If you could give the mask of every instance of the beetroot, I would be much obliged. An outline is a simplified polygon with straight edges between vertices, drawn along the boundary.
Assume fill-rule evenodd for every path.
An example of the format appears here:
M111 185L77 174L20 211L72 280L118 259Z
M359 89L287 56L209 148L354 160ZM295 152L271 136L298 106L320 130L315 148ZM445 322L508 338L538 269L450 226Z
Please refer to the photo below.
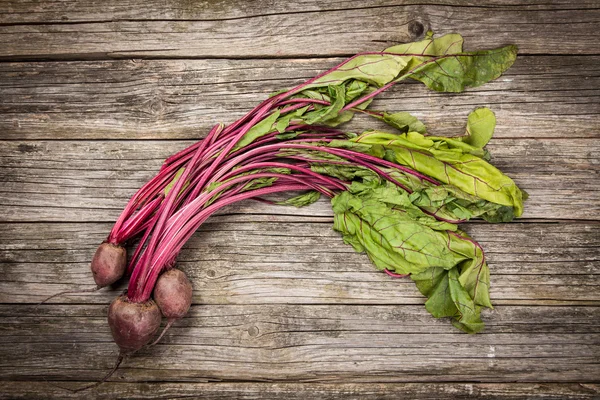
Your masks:
M110 305L108 313L108 320L114 340L119 347L122 355L129 355L140 349L149 342L159 329L161 321L161 313L156 303L152 299L142 303L130 302L126 295L124 294L115 299Z
M134 303L129 301L126 294L122 294L113 301L110 306L108 312L108 321L114 339L120 350L115 366L108 372L102 380L85 386L75 390L64 388L72 392L78 392L92 388L97 386L109 379L118 368L124 359L139 350L148 343L159 329L161 321L161 314L159 309L155 302L151 300L143 303Z
M167 324L161 334L153 344L158 343L165 333L176 320L184 317L187 313L191 305L192 299L192 285L185 273L178 269L172 268L162 274L158 279L154 289L154 298L163 315L168 319Z
M185 273L178 269L172 268L161 275L158 280L154 289L154 299L165 317L169 319L179 319L184 317L187 313L191 304L192 296L192 285Z
M119 280L123 276L126 267L127 259L126 249L121 246L106 242L104 242L97 249L90 266L93 274L94 280L99 287L104 287L112 284Z
M127 259L126 249L122 246L104 241L97 249L90 265L94 280L97 286L90 289L70 290L57 293L48 297L38 304L42 304L53 298L67 294L93 292L110 285L119 280L123 275L126 269Z

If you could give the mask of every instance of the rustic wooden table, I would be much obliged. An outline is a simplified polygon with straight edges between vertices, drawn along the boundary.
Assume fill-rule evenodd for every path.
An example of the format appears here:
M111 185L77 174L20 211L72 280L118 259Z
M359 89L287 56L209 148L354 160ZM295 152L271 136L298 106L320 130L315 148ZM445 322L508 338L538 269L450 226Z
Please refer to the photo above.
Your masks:
M0 398L160 398L167 397L312 399L350 396L354 398L598 398L600 394L600 142L600 4L594 0L471 0L331 2L148 0L65 1L3 0L0 7ZM128 360L109 382L86 393L72 394L45 381L74 388L103 377L118 355L106 322L106 307L120 288L91 294L66 296L36 308L35 303L60 290L93 287L87 265L133 191L155 173L165 157L198 139L216 122L232 122L274 90L302 81L355 53L415 39L430 27L438 33L461 32L470 49L517 43L521 53L514 67L497 81L459 95L435 94L418 85L403 85L384 94L372 107L409 111L421 117L436 134L460 133L469 110L481 105L490 106L498 116L497 132L489 147L495 163L531 194L522 219L502 226L471 222L464 228L483 244L491 266L493 311L485 311L486 332L472 336L457 332L448 321L432 319L423 306L424 300L411 281L395 280L375 270L364 255L355 254L332 230L332 214L325 200L303 210L245 202L210 220L188 244L179 261L194 282L195 298L189 316L172 328L161 344ZM358 129L367 125L360 119L353 125Z

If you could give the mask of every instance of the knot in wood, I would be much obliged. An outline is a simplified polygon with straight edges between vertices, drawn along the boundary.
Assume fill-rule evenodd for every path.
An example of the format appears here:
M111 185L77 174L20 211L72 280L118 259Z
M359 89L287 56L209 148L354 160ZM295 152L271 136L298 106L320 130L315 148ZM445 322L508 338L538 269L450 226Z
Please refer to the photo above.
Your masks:
M150 100L148 105L149 113L152 115L160 117L164 115L166 110L166 105L164 101L162 99L160 94L156 94L154 99Z
M247 332L249 336L254 337L258 336L259 332L259 328L255 326L250 326L252 327L248 328Z
M422 35L425 29L424 25L420 21L414 20L410 22L408 26L408 30L411 35L416 38Z

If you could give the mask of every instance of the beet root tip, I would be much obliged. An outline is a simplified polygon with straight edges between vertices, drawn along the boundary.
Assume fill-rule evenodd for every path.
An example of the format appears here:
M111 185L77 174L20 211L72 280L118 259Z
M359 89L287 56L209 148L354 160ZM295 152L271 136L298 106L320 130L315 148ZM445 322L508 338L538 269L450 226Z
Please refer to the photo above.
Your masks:
M161 321L161 313L156 303L152 299L142 303L135 303L130 301L126 295L121 295L114 300L109 307L108 316L108 321L114 340L119 347L122 355L129 355L137 351L150 342L160 327Z
M126 249L121 246L105 242L100 245L96 251L91 263L91 270L93 274L94 280L99 287L109 286L119 280L125 272L127 260Z

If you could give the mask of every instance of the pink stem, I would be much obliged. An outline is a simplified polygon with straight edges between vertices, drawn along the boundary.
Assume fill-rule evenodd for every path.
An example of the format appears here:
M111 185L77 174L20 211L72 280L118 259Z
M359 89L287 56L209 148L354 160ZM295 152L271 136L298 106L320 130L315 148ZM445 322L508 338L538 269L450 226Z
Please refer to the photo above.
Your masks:
M157 250L156 255L152 262L151 270L148 278L142 290L133 297L130 301L139 302L143 302L148 300L154 287L157 278L166 262L170 259L172 254L176 254L204 221L212 214L221 208L239 201L272 193L287 191L301 190L306 189L306 185L302 184L288 184L290 185L273 186L254 190L229 197L214 203L202 211L196 214L192 219L187 222L185 226L174 235L170 237L168 241L162 243L161 248Z
M404 278L410 276L410 274L398 274L391 271L386 268L385 270L384 268L384 272L388 275L394 278Z

